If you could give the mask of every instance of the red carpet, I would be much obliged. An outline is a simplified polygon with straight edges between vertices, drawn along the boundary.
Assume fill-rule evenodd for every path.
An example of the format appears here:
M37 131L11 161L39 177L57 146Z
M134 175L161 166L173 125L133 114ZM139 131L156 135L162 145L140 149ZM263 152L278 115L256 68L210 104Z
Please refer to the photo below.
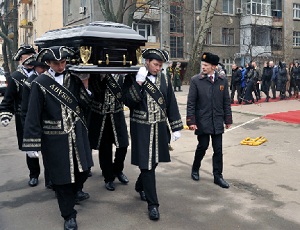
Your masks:
M279 121L281 121L289 123L300 124L300 110L295 110L297 111L292 111L276 113L267 115L262 118L269 119Z
M255 103L253 104L267 103L280 101L279 97L275 97L277 98L275 99L270 98L269 101L270 102L265 102L265 98L260 99L257 103L255 99ZM283 99L286 100L298 100L298 98L292 97L290 98ZM238 104L236 100L234 104L231 104L231 106L238 106L242 104L240 104ZM243 101L242 105L246 105L245 104Z

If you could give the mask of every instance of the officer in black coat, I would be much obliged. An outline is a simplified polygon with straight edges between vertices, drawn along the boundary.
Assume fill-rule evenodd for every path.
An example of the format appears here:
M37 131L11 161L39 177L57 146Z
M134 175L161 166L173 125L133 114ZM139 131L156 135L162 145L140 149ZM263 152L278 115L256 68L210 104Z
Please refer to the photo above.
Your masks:
M21 65L17 69L16 71L12 73L6 92L2 101L0 105L0 116L1 122L3 126L7 126L10 122L14 114L15 116L15 121L18 143L19 149L22 150L23 131L23 127L21 117L21 109L23 86L27 78L34 74L34 70L32 65L27 65L23 63L27 58L36 53L33 47L28 45L22 45L18 50L14 56L14 61L19 61ZM30 179L27 184L32 187L38 185L38 179L40 172L39 167L36 167L36 163L38 160L38 153L29 151L26 154L26 160L28 168L30 172L29 175Z
M213 155L213 167L214 183L223 188L229 188L229 184L224 180L222 175L223 169L222 137L224 130L224 123L227 130L232 123L232 114L230 105L230 101L227 78L220 76L215 70L216 67L219 61L219 57L211 53L204 53L202 56L202 72L192 77L189 90L187 105L187 116L186 121L190 130L194 130L198 140L198 144L195 153L191 176L193 180L197 181L200 179L199 172L202 160L208 148L210 139L212 139Z

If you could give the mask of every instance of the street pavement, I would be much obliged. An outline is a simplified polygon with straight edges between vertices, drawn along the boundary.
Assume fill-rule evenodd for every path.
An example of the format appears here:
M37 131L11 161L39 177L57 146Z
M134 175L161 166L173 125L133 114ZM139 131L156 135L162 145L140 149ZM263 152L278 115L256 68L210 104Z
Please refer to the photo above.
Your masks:
M160 220L155 222L148 220L147 204L140 200L138 195L134 190L135 181L139 173L138 168L130 164L130 148L129 146L124 172L128 177L130 181L128 185L123 185L116 180L116 190L112 192L106 190L99 166L97 152L93 152L94 161L95 165L92 170L93 174L85 184L84 191L89 193L91 198L76 206L78 213L77 220L79 229L92 230L100 229L125 230L138 230L142 229L169 230L193 229L214 230L222 229L279 230L300 229L300 172L299 168L300 162L299 130L300 125L264 119L263 115L300 109L299 100L291 100L250 105L232 106L234 125L223 134L224 177L230 184L230 189L223 189L213 184L212 167L212 150L210 146L203 161L200 172L201 178L199 182L193 181L190 176L192 162L197 143L196 138L192 131L182 130L182 137L177 141L171 143L174 149L171 153L172 162L159 164L156 171L157 188L160 205L159 209L161 214ZM7 128L0 126L0 230L21 230L63 229L63 220L60 216L57 202L53 192L44 187L44 176L40 175L40 184L36 187L32 188L27 185L28 179L28 171L25 161L25 154L17 149L14 120ZM188 86L182 86L183 92L175 92L183 121L185 122ZM269 140L260 146L248 146L240 145L240 141L247 137L253 137L264 136ZM129 111L126 110L127 120Z

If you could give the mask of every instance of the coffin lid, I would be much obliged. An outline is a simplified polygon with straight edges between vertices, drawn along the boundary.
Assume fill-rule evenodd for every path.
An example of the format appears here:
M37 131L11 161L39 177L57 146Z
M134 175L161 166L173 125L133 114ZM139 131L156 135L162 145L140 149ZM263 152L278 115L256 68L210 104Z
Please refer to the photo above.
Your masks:
M73 40L73 44L76 41L76 38L81 38L83 41L86 38L93 38L93 39L97 38L103 40L111 39L120 40L125 40L137 42L138 46L140 42L142 46L147 40L130 27L123 24L105 21L95 21L88 24L62 28L61 29L51 30L47 32L40 37L35 40L35 44L41 48L47 47L47 43L53 43L56 41L61 40L72 39L72 40L69 40L70 46L74 46L71 41ZM97 39L93 41L97 42Z

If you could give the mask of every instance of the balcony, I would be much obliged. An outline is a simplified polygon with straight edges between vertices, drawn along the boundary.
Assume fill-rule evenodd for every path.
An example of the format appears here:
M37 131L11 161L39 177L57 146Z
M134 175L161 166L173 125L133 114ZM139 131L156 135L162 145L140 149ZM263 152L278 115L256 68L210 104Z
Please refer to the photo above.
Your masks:
M33 23L32 22L27 20L28 19L22 19L20 22L20 23L19 27L22 28L32 28L33 27Z
M273 18L272 22L272 26L275 27L281 27L283 26L282 11L280 10L272 10L272 18Z
M135 12L134 13L133 19L136 20L153 21L160 21L160 12L159 8L154 7L151 7L147 8L141 8L139 9Z

